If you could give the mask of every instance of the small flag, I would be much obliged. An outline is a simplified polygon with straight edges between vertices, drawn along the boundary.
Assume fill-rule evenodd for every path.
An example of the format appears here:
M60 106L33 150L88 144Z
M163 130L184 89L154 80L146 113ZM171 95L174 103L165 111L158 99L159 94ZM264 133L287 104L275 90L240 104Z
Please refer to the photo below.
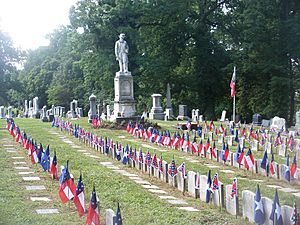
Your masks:
M260 192L259 185L257 185L256 190L254 202L254 219L255 223L260 224L258 225L263 225L265 221L265 216L264 207L262 201Z
M209 203L210 201L211 187L212 182L211 179L211 172L209 169L207 177L207 182L206 197L206 203Z
M236 94L236 68L234 65L234 72L233 72L230 84L231 92L231 97L234 97Z
M41 159L41 163L40 163L44 170L45 171L49 171L50 167L50 154L49 145L48 145L45 152L43 154Z
M58 175L57 166L57 162L56 151L54 151L54 155L52 161L52 163L50 169L50 173L52 176L52 178L58 180Z
M70 176L70 174L68 170L68 162L67 160L66 166L63 170L59 180L60 182L59 196L63 204L64 203L65 203L72 199L76 194L76 187L73 181Z
M127 144L124 150L122 161L122 163L126 165L128 163L129 159L129 148Z
M159 165L159 170L162 174L163 170L163 162L162 155L160 156Z
M219 173L216 173L213 179L212 186L212 191L218 190L219 189L218 174Z
M238 191L237 186L237 178L234 178L232 185L231 196L231 198L233 198L238 195L237 189Z
M283 222L281 212L281 208L279 203L278 192L277 194L277 190L276 188L274 198L272 206L272 209L269 219L273 221L274 224L279 225L283 225Z
M261 161L261 168L267 170L268 162L267 150L266 152L265 150L263 157Z
M185 178L186 178L186 169L185 162L183 162L178 168L177 170L182 173L182 177Z
M299 219L296 206L296 202L294 201L293 209L290 220L292 223L292 225L299 225Z
M290 170L290 173L292 178L296 178L297 165L297 161L296 156L295 154L293 160Z
M176 176L177 174L177 170L174 158L173 158L170 164L169 171L168 169L168 174L172 177Z
M271 161L269 165L269 170L272 175L274 175L276 171L275 165L274 156L273 152L271 150Z
M84 214L85 210L84 203L84 186L82 180L82 176L80 173L80 176L78 180L78 183L76 189L76 194L73 200L78 212L80 219Z
M114 225L122 225L122 220L121 213L119 205L119 202L118 205L116 216L116 220Z
M291 173L290 175L289 159L289 155L288 154L286 161L286 165L284 167L284 177L289 183L290 181L290 177Z
M88 211L87 219L86 220L86 224L89 224L100 225L100 220L99 209L97 199L95 188L94 186L93 190L91 200Z
M158 163L156 153L154 153L154 155L151 161L151 163L152 167L157 168L158 168Z

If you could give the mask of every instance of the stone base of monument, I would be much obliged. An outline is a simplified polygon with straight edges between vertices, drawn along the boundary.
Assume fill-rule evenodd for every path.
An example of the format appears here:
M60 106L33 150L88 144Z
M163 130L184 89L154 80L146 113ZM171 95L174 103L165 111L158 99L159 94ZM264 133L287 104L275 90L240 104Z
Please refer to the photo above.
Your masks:
M43 122L49 122L48 118L46 117L42 117L41 120Z
M151 113L153 112L149 113L149 117L150 119L159 120L164 120L165 118L165 113Z
M126 118L127 117L131 117L135 115L135 101L133 100L125 100L121 101L115 101L114 104L114 109L115 117L122 117Z
M127 124L130 120L131 122L140 121L141 117L139 116L133 116L131 117L115 117L114 120L116 123L122 123L120 122L125 121L125 124Z

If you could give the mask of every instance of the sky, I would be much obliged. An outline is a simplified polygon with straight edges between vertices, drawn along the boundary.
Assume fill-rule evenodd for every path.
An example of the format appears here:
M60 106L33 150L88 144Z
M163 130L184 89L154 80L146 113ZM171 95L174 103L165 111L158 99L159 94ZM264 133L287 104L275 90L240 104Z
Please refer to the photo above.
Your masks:
M70 7L75 4L78 0L0 0L0 30L9 34L13 41L15 46L24 50L32 49L33 50L39 47L48 45L49 43L45 36L61 25L65 25L69 24L68 16Z

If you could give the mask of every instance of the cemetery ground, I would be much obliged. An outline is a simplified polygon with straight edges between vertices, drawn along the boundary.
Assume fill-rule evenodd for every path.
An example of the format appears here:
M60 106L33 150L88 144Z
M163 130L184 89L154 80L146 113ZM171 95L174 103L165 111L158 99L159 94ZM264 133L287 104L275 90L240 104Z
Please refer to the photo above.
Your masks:
M88 206L93 185L95 185L100 204L101 223L104 219L105 209L110 208L115 210L119 201L124 224L216 224L220 223L229 224L245 224L249 223L240 216L236 217L224 212L226 210L218 208L182 193L165 183L138 170L135 170L84 145L74 138L56 128L51 128L51 124L31 119L15 119L16 124L30 136L45 147L49 144L51 155L55 149L58 160L58 169L69 159L69 170L74 176L76 184L81 171L85 188L85 205ZM42 171L40 166L32 166L30 159L26 157L25 151L13 141L6 130L0 130L1 152L2 178L0 182L1 197L0 206L0 215L5 219L3 224L84 224L84 219L79 218L73 203L63 205L58 197L59 183L51 180L50 175ZM142 147L145 154L149 149L152 155L155 151L159 157L162 152L163 159L170 162L174 155L178 167L182 162L186 163L187 171L192 170L205 176L210 166L213 175L218 172L220 181L224 184L231 184L234 177L238 177L238 188L240 197L243 190L255 191L256 183L260 184L262 196L273 198L275 189L266 185L273 185L300 190L299 186L293 186L286 182L266 177L219 163L188 153L155 145L133 137L124 130L95 129L91 131L102 137L109 137L114 140L137 148ZM100 162L111 162L115 165L146 180L168 192L168 194L185 201L191 206L199 210L199 212L189 212L181 210L161 199L155 194L151 193L131 180L101 165ZM21 178L13 162L19 161L10 157L25 157L22 161L26 161L26 165L42 179L29 184ZM280 204L292 206L295 196L290 193L279 191ZM98 158L92 158L79 152L68 144L62 141L61 136L64 136L87 152L98 156ZM39 215L34 211L40 208L57 208L60 214L46 215ZM52 200L49 202L32 202L29 198L33 196L47 196ZM26 191L25 185L43 185L47 188L41 191ZM71 122L78 124L86 129L91 130L86 118ZM6 150L5 143L13 143L18 153L11 153ZM170 129L170 123L159 122L163 129ZM254 153L255 158L262 158L262 153ZM5 128L5 121L0 121L1 128ZM49 131L57 132L59 135L53 135ZM239 197L240 213L242 204ZM299 205L300 199L296 197L296 201ZM235 173L226 173L229 169ZM235 148L230 150L235 152Z
M85 188L85 207L89 205L91 192L94 184L96 189L100 204L101 223L105 224L105 209L110 208L116 210L117 206L117 202L120 202L121 211L124 224L219 224L223 223L228 224L245 224L245 220L239 217L232 216L211 205L207 205L198 199L194 199L185 195L170 187L166 184L139 172L122 165L118 162L111 159L80 143L66 134L62 133L67 138L87 151L98 156L100 158L92 158L79 152L64 142L59 137L48 132L52 130L60 134L59 130L51 127L51 123L42 123L41 121L32 119L15 119L16 124L30 136L39 143L41 142L45 148L49 143L51 155L56 151L58 162L58 169L69 160L69 169L71 174L73 174L76 183L81 171ZM0 156L2 171L2 178L0 182L1 197L0 206L1 224L85 224L86 215L81 219L78 217L76 209L73 203L63 205L60 200L58 195L59 185L58 181L53 181L48 173L44 172L42 168L38 165L33 166L30 159L26 155L26 151L14 141L5 129L5 120L1 121L0 140ZM170 195L185 201L191 206L201 211L198 212L187 212L159 198L156 194L148 192L145 188L129 179L101 165L100 162L106 162L110 161L115 165L128 171L134 173L153 184L158 185ZM34 176L40 177L41 181L23 181L21 176L31 176L18 174L21 170L16 169L17 166L28 167L31 169L25 171L34 171ZM54 214L40 215L36 213L36 209L52 209L58 209L59 214ZM44 185L46 190L30 191L26 190L26 185ZM51 200L48 202L30 201L30 197L34 196L47 197ZM114 135L126 133L123 131L117 131ZM111 136L115 131L106 130ZM26 162L20 165L13 162ZM22 159L13 157L25 157Z

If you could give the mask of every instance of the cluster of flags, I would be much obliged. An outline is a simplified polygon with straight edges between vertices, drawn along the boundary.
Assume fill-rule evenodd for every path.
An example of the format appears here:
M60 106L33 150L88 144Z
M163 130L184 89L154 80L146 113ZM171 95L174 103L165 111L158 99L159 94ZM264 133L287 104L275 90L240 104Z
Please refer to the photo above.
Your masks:
M78 212L80 218L84 215L85 211L84 194L84 185L82 179L82 173L78 180L77 187L74 183L73 179L70 174L69 169L68 161L66 162L66 166L62 169L60 177L58 176L57 165L57 158L55 150L51 163L50 162L50 149L49 144L44 152L42 144L38 147L36 142L31 138L27 136L26 132L21 133L20 128L11 120L7 119L6 127L10 134L15 138L16 142L23 146L27 151L29 157L31 157L32 164L40 164L44 170L49 172L54 180L59 180L60 187L59 188L58 194L63 204L64 204L70 201L73 201ZM100 225L99 203L98 199L96 195L95 186L93 190L90 204L88 210L86 224L91 224ZM117 225L121 225L122 221L120 208L118 203L117 216Z
M265 223L266 222L266 218L268 218L272 220L273 224L279 225L283 225L283 219L281 211L277 189L275 191L272 207L272 209L270 215L266 215L266 213L262 199L260 190L259 185L257 185L255 194L253 211L254 209L254 222L257 224L261 225ZM299 220L296 206L296 202L294 202L293 209L292 213L290 217L291 224L296 225L298 225L300 221Z

